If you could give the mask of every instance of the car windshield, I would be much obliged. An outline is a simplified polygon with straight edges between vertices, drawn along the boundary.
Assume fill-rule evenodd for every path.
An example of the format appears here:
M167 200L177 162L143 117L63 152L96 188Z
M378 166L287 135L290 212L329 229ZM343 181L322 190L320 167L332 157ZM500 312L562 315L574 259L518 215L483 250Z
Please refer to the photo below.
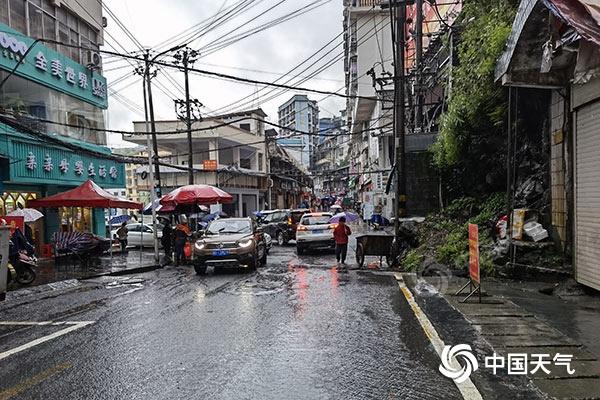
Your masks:
M222 219L211 222L207 229L208 234L216 234L239 233L247 233L251 232L251 226L250 221L244 220L235 220Z
M324 225L328 224L331 217L330 215L322 215L320 216L306 216L302 218L301 224L304 225Z

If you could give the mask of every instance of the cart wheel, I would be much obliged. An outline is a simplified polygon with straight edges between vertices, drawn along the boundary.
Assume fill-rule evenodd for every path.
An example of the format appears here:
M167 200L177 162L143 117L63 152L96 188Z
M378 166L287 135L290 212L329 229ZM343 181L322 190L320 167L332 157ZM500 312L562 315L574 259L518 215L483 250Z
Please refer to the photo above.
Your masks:
M359 267L362 268L364 264L364 261L365 257L363 245L360 242L357 246L356 251L356 261Z
M388 265L388 268L395 268L399 265L398 264L395 258L391 255L387 255L386 257L386 261Z

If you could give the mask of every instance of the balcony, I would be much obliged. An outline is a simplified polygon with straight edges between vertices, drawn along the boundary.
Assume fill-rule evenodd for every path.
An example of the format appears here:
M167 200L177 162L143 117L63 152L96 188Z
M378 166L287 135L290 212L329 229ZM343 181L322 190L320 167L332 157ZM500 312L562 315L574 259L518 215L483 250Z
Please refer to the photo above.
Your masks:
M379 7L381 4L383 0L351 0L347 2L348 6L351 7L351 11L366 11L366 10L375 8L376 9L380 9Z

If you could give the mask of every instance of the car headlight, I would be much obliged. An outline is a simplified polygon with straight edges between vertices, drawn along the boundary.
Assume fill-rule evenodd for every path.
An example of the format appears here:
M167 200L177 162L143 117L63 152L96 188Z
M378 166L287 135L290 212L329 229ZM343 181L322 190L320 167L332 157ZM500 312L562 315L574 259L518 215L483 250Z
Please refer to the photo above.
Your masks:
M245 240L239 241L238 244L239 247L246 248L252 246L253 242L253 240L251 239L247 239Z
M195 244L195 248L198 250L202 250L206 247L206 243L205 243L201 241L197 241Z

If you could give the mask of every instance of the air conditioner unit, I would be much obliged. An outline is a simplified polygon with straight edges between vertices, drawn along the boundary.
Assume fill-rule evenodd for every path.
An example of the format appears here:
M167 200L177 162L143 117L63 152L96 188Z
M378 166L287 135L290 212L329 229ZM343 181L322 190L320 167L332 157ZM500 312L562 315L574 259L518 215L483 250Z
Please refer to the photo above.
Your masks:
M101 58L99 53L93 50L84 50L84 62L87 68L90 69L96 69L100 68L101 64Z

